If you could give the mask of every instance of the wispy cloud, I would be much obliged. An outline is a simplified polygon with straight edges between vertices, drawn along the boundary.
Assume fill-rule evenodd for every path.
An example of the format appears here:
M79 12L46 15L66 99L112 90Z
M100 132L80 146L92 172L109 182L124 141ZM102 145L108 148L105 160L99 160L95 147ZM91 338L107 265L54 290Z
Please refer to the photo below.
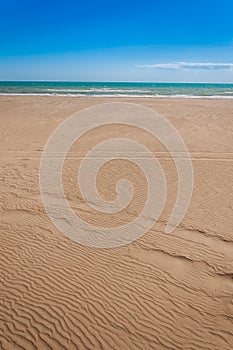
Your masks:
M135 67L142 68L152 69L181 70L218 70L223 69L228 70L233 69L233 63L207 63L179 62L174 62L172 63L166 63L148 64L138 65Z

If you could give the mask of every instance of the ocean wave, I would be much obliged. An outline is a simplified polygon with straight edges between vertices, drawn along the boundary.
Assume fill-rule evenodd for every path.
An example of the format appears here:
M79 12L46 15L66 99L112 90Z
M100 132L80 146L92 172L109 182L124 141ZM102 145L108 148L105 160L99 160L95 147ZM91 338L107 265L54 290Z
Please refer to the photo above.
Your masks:
M47 92L63 92L67 93L71 92L76 93L83 93L83 94L91 92L93 93L95 92L99 93L103 92L116 93L148 93L153 92L152 90L138 89L120 89L102 88L87 88L85 89L46 89Z
M185 99L233 99L233 94L232 96L216 95L200 95L182 94L166 95L154 94L156 95L137 94L131 95L133 94L98 94L100 95L92 94L78 94L80 93L74 94L70 94L44 93L1 93L0 91L0 96L41 96L62 97L83 97L83 98L87 97L92 97L99 98L103 97L105 98L109 97L114 98L147 98L156 98L160 99L164 98Z

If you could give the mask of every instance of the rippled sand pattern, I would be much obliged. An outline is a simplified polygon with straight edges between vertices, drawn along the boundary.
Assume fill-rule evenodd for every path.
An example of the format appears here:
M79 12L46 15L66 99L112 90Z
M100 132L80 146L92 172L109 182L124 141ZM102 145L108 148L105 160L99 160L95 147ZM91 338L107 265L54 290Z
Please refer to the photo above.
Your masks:
M154 146L156 155L160 160L167 177L168 189L167 206L156 225L143 238L129 245L114 249L96 249L83 246L69 240L53 226L45 212L39 192L39 166L43 148L50 134L59 123L73 113L87 106L109 101L111 99L58 97L0 96L0 166L0 219L0 350L26 349L58 350L115 349L126 350L147 349L224 350L233 348L233 166L233 100L174 100L144 99L130 100L155 109L169 119L182 135L189 149L193 162L195 184L191 205L182 223L172 235L164 235L163 230L176 196L177 179L173 162L160 144ZM96 220L71 190L69 201L76 212L88 220ZM68 185L75 157L68 156L66 166L68 174L63 176ZM98 186L105 191L107 183L104 173L98 180ZM141 207L135 203L136 212ZM129 216L134 216L132 207ZM122 221L127 220L123 213Z

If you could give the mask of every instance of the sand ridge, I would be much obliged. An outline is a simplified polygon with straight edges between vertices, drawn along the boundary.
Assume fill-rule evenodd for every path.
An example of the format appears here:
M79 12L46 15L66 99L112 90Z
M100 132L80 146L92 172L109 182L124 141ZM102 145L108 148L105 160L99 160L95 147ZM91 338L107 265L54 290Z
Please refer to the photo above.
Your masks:
M232 325L233 309L233 234L232 230L233 218L232 188L233 184L233 121L232 116L233 100L213 99L126 99L130 102L143 104L159 112L171 121L185 141L191 155L194 171L194 189L191 205L185 217L173 235L164 235L164 228L175 199L177 187L174 165L166 151L159 143L152 146L167 175L168 193L167 205L158 222L146 235L134 243L115 249L93 249L72 242L54 227L44 210L39 191L39 167L43 148L53 130L66 118L81 109L95 104L125 99L17 96L0 96L0 120L1 124L0 155L0 195L0 349L79 349L153 349L227 349L231 350L233 345L233 329ZM98 222L98 218L93 216L82 203L77 204L78 193L72 193L69 183L76 161L76 154L71 152L66 163L67 173L64 177L70 202L84 218ZM111 196L111 191L107 191L102 182L107 183L106 173L111 170L106 167L98 180L106 197ZM131 218L140 208L140 204L122 216L123 222ZM84 149L90 144L87 139Z

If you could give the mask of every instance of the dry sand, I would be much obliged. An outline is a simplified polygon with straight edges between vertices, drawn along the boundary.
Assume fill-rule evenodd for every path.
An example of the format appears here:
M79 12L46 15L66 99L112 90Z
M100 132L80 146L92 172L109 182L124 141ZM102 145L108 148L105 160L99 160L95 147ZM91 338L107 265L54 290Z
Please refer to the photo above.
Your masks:
M117 349L126 350L147 349L224 350L233 348L233 156L233 100L183 99L124 99L17 96L0 96L0 166L1 217L0 246L0 349L39 349L46 350ZM151 145L161 162L167 176L168 188L167 205L158 222L144 237L129 245L114 249L97 249L86 247L71 241L54 227L45 212L39 192L39 166L43 148L53 130L70 115L87 106L110 101L129 101L151 107L169 119L183 137L192 157L194 172L194 190L190 207L182 222L172 235L163 234L164 226L176 197L177 181L174 164L160 144ZM68 185L75 159L66 160L68 175L64 175L67 196L78 214L98 225L106 219L92 214L79 199L79 195ZM107 226L118 220L126 222L140 210L140 201L144 199L143 184L137 192L134 204L128 212L123 212L120 217L112 217ZM102 175L97 179L105 197L111 197L111 184L105 174L110 169L106 168ZM127 170L126 164L114 165L118 169ZM129 178L134 172L129 165L128 172ZM84 144L87 149L93 134ZM111 129L104 131L110 135L115 132ZM137 135L141 140L147 141L143 135ZM100 137L97 130L96 141Z

